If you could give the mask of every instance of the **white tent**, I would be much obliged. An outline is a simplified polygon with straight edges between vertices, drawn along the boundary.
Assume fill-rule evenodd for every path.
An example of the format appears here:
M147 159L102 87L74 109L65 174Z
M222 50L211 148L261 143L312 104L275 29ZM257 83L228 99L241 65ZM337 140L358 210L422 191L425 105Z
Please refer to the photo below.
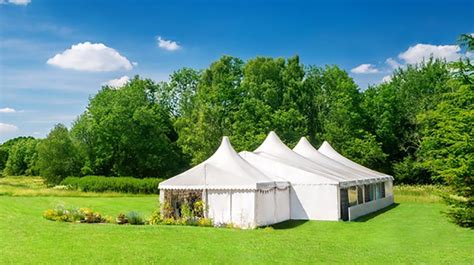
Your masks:
M391 191L392 177L387 175L348 166L324 155L319 152L303 137L293 151L287 147L274 132L270 132L264 142L253 152L240 152L242 157L267 175L285 179L291 183L290 202L291 219L334 220L350 220L385 207L393 202ZM382 191L388 191L387 197ZM365 187L367 187L367 195L365 195ZM381 183L385 183L384 190Z
M392 178L389 175L375 171L356 163L340 154L326 141L325 140L318 150L320 153L334 160L351 168L359 170L371 176L383 178Z
M381 173L377 174L371 170L363 170L359 168L355 167L351 167L347 165L325 155L320 152L310 144L310 142L303 136L298 143L293 149L293 151L319 165L338 172L342 175L349 180L356 180L356 184L367 184L390 178L389 176L384 175ZM351 161L344 157L345 160L355 163ZM334 151L335 153L334 149L330 148Z
M298 149L300 153L305 153L305 155L313 160L325 161L323 163L334 165L334 163L330 163L324 156L329 158L338 163L343 165L348 168L353 169L354 172L358 172L366 175L363 182L365 184L371 184L362 186L362 202L360 202L361 198L358 198L358 204L348 208L348 219L351 220L363 215L373 212L393 204L394 200L393 195L393 177L389 175L369 169L347 158L340 154L326 141L324 141L320 148L317 150L305 139Z
M283 221L289 219L289 182L274 177L270 178L248 163L238 155L231 145L228 138L224 137L219 148L210 158L198 165L178 175L159 184L160 194L160 200L164 202L167 192L191 190L201 192L203 200L207 206L207 216L213 220L215 224L226 223L231 223L243 228L267 225Z
M291 219L332 220L339 220L340 216L339 209L339 185L347 186L356 181L346 179L340 173L320 165L316 164L293 151L282 142L274 132L270 132L264 142L253 152L241 152L240 155L251 164L269 176L275 176L291 182L290 203Z
M253 152L245 151L237 154L225 136L219 148L210 158L198 165L172 178L160 183L160 201L167 201L187 200L191 195L202 199L207 207L206 216L213 219L215 224L230 223L244 228L268 225L291 219L330 220L350 220L385 207L393 203L392 180L391 176L364 167L340 155L326 141L318 151L303 137L293 151L283 143L274 132L270 132L264 142Z

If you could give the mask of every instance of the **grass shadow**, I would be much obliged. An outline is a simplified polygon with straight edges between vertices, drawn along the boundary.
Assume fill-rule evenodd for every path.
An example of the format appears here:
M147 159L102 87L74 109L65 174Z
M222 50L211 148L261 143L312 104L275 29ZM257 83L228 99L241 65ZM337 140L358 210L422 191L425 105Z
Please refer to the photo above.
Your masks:
M365 222L370 220L378 216L379 215L391 210L399 206L399 203L393 203L393 204L377 211L360 217L354 220L351 221L356 222Z
M295 228L309 221L310 220L289 220L274 224L270 226L277 230L290 229Z

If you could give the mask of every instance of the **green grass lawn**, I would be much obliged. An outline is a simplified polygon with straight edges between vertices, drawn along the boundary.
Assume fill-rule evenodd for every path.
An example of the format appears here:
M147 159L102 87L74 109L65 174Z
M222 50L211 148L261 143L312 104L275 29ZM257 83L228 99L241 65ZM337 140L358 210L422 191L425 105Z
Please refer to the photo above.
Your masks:
M0 198L0 264L36 263L92 263L96 264L111 263L225 263L364 263L369 264L378 263L427 263L474 264L474 231L458 227L448 222L441 212L445 207L436 200L412 200L413 192L408 195L402 192L395 198L399 203L385 212L372 215L357 222L330 222L314 221L300 222L294 221L276 225L274 229L241 230L233 229L174 226L122 226L111 224L82 224L62 223L45 220L42 216L43 211L60 203L73 206L90 207L106 215L116 216L119 212L138 211L147 217L157 205L157 196L132 196L82 195L72 191L61 196L27 196L5 193ZM5 180L0 186L0 192L5 184Z

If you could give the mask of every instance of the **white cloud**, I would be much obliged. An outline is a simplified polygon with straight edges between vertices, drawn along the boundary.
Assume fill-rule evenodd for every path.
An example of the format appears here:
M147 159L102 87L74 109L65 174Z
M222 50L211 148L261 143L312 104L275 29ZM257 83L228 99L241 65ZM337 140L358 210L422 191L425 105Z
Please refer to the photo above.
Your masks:
M164 39L160 36L157 37L158 45L159 47L166 50L171 51L175 51L181 49L181 47L178 43L174 41Z
M397 61L390 57L391 58L386 59L386 61L385 61L387 65L389 65L392 69L396 69L402 66L402 64L401 64Z
M102 72L120 70L122 69L129 70L133 69L133 64L125 57L121 55L116 50L101 43L96 43L84 42L73 45L68 49L61 53L57 54L53 58L48 59L47 63L54 66L66 69L71 69L81 71L85 71Z
M16 110L12 108L7 107L5 108L0 108L0 113L15 113L16 111Z
M361 74L372 74L377 73L380 71L373 66L375 65L369 64L362 64L352 69L351 70L352 73Z
M128 82L129 82L130 78L127 76L122 76L122 77L115 79L110 80L103 84L114 88L119 88L123 86Z
M387 75L382 78L382 82L386 82L384 83L389 82L392 80L392 75Z
M9 133L14 132L18 130L18 127L14 125L10 124L2 123L0 123L0 133Z
M30 1L32 0L0 0L0 4L7 4L22 5L26 6L27 5L32 2Z
M399 54L399 58L404 61L408 64L412 64L419 63L432 57L436 59L446 59L446 61L454 61L459 59L463 55L460 53L461 49L458 45L441 45L419 44L414 45L416 46L411 46L405 51Z

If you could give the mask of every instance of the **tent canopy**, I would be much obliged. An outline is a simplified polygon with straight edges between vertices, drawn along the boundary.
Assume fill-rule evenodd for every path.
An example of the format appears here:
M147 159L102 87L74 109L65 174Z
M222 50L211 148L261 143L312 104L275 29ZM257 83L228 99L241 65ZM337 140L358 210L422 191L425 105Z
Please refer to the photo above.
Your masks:
M355 168L348 167L348 166L328 157L320 152L315 148L311 144L305 137L302 137L298 143L294 148L293 151L310 160L315 163L327 168L333 171L335 171L342 175L348 180L353 180L362 181L367 180L373 178L373 175Z
M372 170L357 163L347 158L340 154L326 141L325 140L318 150L319 152L328 157L342 164L346 165L346 166L365 173L373 178L376 178L380 180L385 179L389 179L393 180L393 177L389 175Z
M316 175L320 178L324 178L329 183L353 182L355 180L349 180L340 173L329 169L325 166L319 165L295 152L292 150L282 142L275 132L271 131L267 137L264 141L253 153L260 156L271 159L278 162L287 164L302 170L308 171L314 175Z
M240 189L251 190L273 188L278 184L274 180L268 177L247 162L239 156L231 145L228 137L223 137L221 144L215 153L205 161L198 165L174 177L160 183L159 188L162 189ZM280 181L277 186L288 186L289 182Z

